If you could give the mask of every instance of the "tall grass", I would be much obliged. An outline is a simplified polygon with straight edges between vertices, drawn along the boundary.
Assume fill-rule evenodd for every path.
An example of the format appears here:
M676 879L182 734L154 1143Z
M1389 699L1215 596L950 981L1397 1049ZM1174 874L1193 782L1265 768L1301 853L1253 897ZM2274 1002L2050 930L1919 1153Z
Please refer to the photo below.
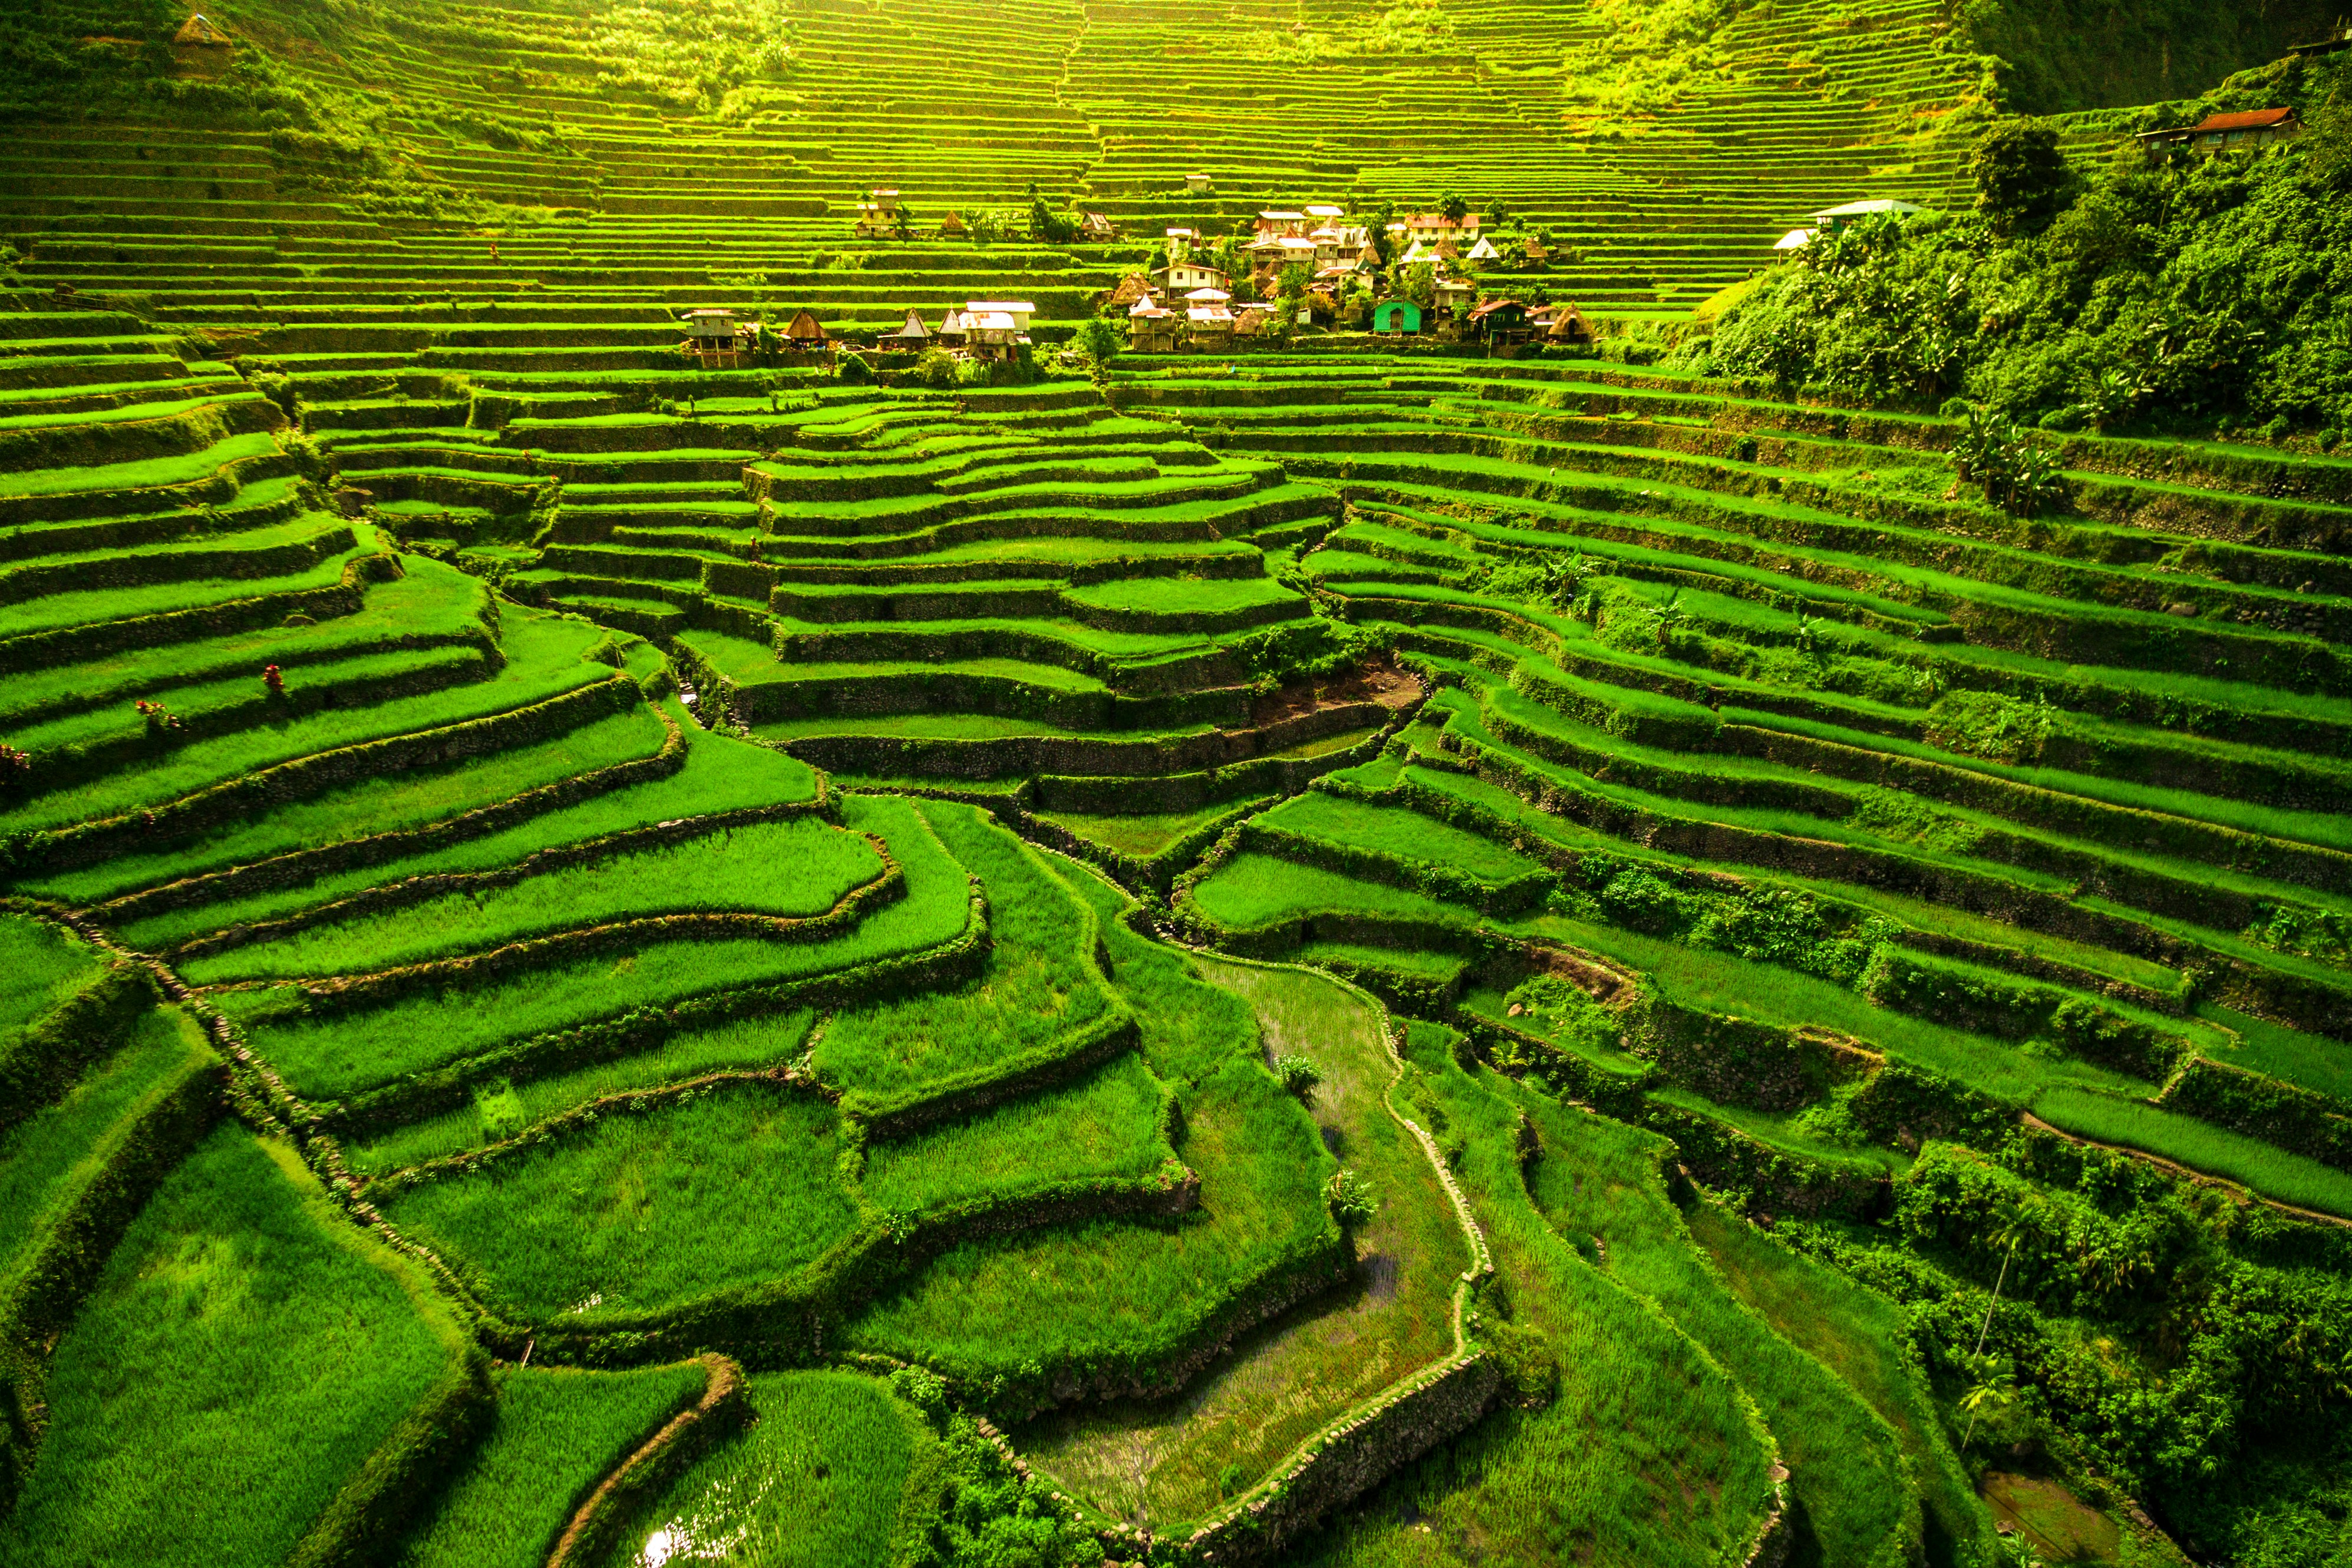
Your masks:
M480 1085L474 1104L399 1128L344 1150L348 1166L357 1173L379 1174L478 1147L538 1122L604 1097L681 1082L709 1072L774 1068L793 1059L805 1041L815 1015L806 1009L731 1020L711 1028L672 1035L653 1051L546 1077Z
M1529 1197L1517 1164L1516 1107L1489 1073L1474 1080L1452 1062L1446 1042L1417 1028L1411 1057L1422 1070L1413 1092L1421 1118L1443 1125L1465 1148L1457 1173L1491 1246L1497 1272L1481 1312L1518 1339L1523 1361L1550 1391L1539 1406L1508 1406L1442 1450L1404 1468L1292 1552L1294 1561L1318 1568L1391 1568L1474 1561L1457 1542L1475 1543L1477 1561L1640 1563L1661 1568L1703 1568L1735 1560L1772 1502L1766 1435L1738 1385L1652 1302L1619 1285L1552 1228Z
M892 1396L881 1381L854 1373L826 1370L767 1373L751 1377L747 1391L754 1420L739 1437L711 1450L668 1486L614 1559L615 1568L660 1568L664 1564L736 1563L772 1568L831 1568L891 1563L908 1475L938 1441L918 1413Z
M1545 875L1544 866L1488 839L1404 808L1366 804L1310 789L1265 814L1262 820L1269 826L1339 844L1456 869L1483 882L1500 883L1519 877Z
M2294 1030L2209 1004L2199 1009L2200 1016L2236 1032L2240 1049L2212 1052L2219 1058L2343 1100L2352 1101L2352 1053L2342 1041L2323 1035Z
M2032 1113L2062 1130L2097 1142L2145 1151L2200 1171L2238 1181L2266 1198L2352 1218L2352 1174L2249 1137L2138 1100L2062 1085L2045 1091L2033 1099Z
M254 1047L305 1097L337 1098L462 1060L503 1043L726 989L796 980L929 948L949 941L964 928L970 904L966 876L905 800L868 796L844 800L845 824L881 834L907 878L904 896L868 914L848 933L820 942L774 942L759 939L656 942L619 957L583 958L478 984L407 995L356 1011L308 1014L299 988L287 986L220 993L215 999L223 1011L245 1021Z
M12 831L53 828L164 804L194 791L311 753L460 722L532 705L614 673L582 658L601 633L593 627L549 616L509 615L502 643L509 663L494 676L453 688L353 709L323 708L273 726L192 741L163 757L35 798L0 821L0 829Z
M1240 809L1245 809L1250 802L1224 801L1189 810L1131 814L1095 814L1060 811L1038 812L1039 818L1103 847L1141 859L1150 859L1176 843L1187 834Z
M1254 852L1239 853L1192 889L1190 899L1201 914L1220 925L1246 931L1317 914L1349 914L1448 923L1467 927L1478 919L1475 912L1415 893Z
M836 1114L829 1105L803 1090L761 1082L712 1088L637 1113L618 1113L470 1173L442 1176L389 1196L383 1205L392 1222L434 1248L486 1298L533 1320L601 1308L612 1312L658 1309L730 1287L791 1277L856 1229L858 1212L840 1176Z
M992 946L979 978L951 991L905 996L844 1011L831 1022L816 1050L816 1066L825 1081L880 1094L911 1089L1015 1056L1101 1017L1111 998L1093 964L1094 921L1028 846L974 807L929 801L920 810L949 850L968 871L979 876L989 898Z
M5 1301L27 1248L44 1238L46 1219L104 1176L108 1157L120 1152L120 1141L138 1117L186 1079L216 1061L197 1026L179 1009L153 1009L145 1013L110 1056L95 1066L57 1103L44 1107L0 1135L0 1301Z
M460 646L417 650L358 651L350 657L301 666L292 673L292 682L313 690L404 676L413 681L430 672L443 689L488 676L491 669L479 647ZM255 671L247 669L221 679L152 689L152 696L194 730L215 736L268 723L279 716L252 705L263 693ZM128 746L145 735L146 722L127 698L100 709L68 714L37 724L13 726L12 744L37 754L68 747ZM105 765L83 758L78 766L86 774L106 771Z
M1737 1294L1783 1335L1822 1363L1892 1427L1922 1497L1924 1549L1930 1568L1949 1568L1983 1560L1990 1545L1990 1521L1943 1427L1923 1370L1910 1351L1905 1313L1895 1303L1828 1266L1789 1249L1717 1204L1698 1204L1685 1212L1689 1229Z
M1452 1291L1471 1257L1457 1218L1424 1151L1388 1111L1385 1091L1395 1071L1376 1007L1329 979L1297 971L1202 960L1203 975L1253 1004L1267 1054L1305 1057L1322 1073L1310 1105L1325 1141L1381 1196L1379 1211L1358 1232L1355 1276L1333 1294L1307 1303L1255 1334L1172 1400L1084 1406L1033 1423L1015 1436L1024 1451L1108 1513L1161 1530L1206 1515L1221 1501L1259 1480L1299 1442L1361 1400L1451 1353Z
M0 607L0 639L219 604L272 594L331 588L341 582L347 566L361 556L378 553L373 544L363 542L299 571L261 578L222 577L51 594Z
M654 755L667 735L650 706L596 717L550 740L427 768L370 778L228 823L167 852L126 854L31 882L26 890L69 904L90 904L142 888L374 833L411 831L603 768ZM278 900L205 906L233 909L229 920L262 918L363 885L370 871L322 875ZM135 925L137 946L168 946L203 929L196 915L177 924Z
M180 971L191 984L325 976L391 968L582 927L667 915L730 912L800 919L824 914L849 892L881 876L885 865L869 841L814 817L749 824L546 873L499 886L457 893L188 959Z
M418 1521L397 1562L397 1568L541 1568L575 1507L597 1483L673 1413L699 1396L709 1379L706 1367L692 1363L622 1371L501 1367L493 1374L499 1397L489 1434L436 1498L415 1510Z
M1697 1247L1665 1194L1658 1163L1673 1150L1667 1140L1603 1118L1576 1113L1544 1096L1521 1091L1512 1095L1538 1128L1543 1151L1528 1167L1528 1190L1549 1224L1572 1242L1597 1239L1611 1278L1654 1301L1755 1397L1791 1472L1794 1496L1802 1506L1796 1554L1801 1561L1898 1568L1921 1537L1919 1502L1906 1473L1894 1430L1824 1365L1780 1334L1734 1294Z
M63 1002L98 977L104 962L100 955L63 927L20 915L0 912L0 1034L20 1028Z
M2083 1061L2030 1055L2007 1043L1874 1006L1841 986L1780 966L1760 963L1611 927L1546 915L1532 923L1538 931L1614 958L1636 969L1668 998L1693 1009L1793 1027L1812 1024L1843 1032L2011 1103L2021 1103L2050 1085L2069 1082L2130 1092L2150 1091L2154 1086Z
M261 666L275 662L297 671L402 638L465 636L480 628L485 590L480 580L426 558L409 558L403 577L367 584L362 605L352 614L310 626L270 626L185 642L157 649L136 649L99 656L87 662L13 674L0 697L0 724L12 727L30 718L118 702L128 712L131 697L163 685L242 675L249 691ZM177 699L165 699L178 712Z
M1050 1089L960 1122L930 1127L903 1140L868 1145L860 1186L866 1199L879 1208L905 1213L1012 1192L1026 1186L1096 1178L1146 1176L1175 1156L1161 1130L1167 1090L1138 1056L1129 1052L1108 1062L1077 1083Z
M269 919L411 876L495 870L540 852L613 832L633 831L683 818L809 800L815 794L814 773L805 764L767 748L697 729L675 708L672 716L686 726L689 743L684 766L670 775L608 791L526 820L501 831L375 864L327 873L302 883L167 912L124 926L125 939L159 947L226 925ZM584 744L565 750L593 768L624 759L588 752ZM647 715L631 715L634 724L656 723Z
M16 1511L0 1522L0 1560L34 1568L163 1563L253 1563L282 1562L342 1485L428 1392L470 1354L464 1335L415 1265L384 1248L337 1211L289 1148L257 1138L235 1123L224 1126L158 1191L124 1237L78 1320L58 1343L48 1390L51 1428Z
M1184 1102L1185 1132L1178 1152L1202 1177L1201 1207L1181 1218L1152 1224L1113 1218L960 1244L844 1328L844 1343L924 1363L976 1381L1040 1366L1155 1364L1187 1344L1268 1273L1313 1248L1331 1225L1320 1192L1334 1162L1320 1149L1307 1114L1256 1062L1235 1059L1202 1083Z
M1255 608L1265 604L1292 602L1301 615L1308 612L1307 602L1294 591L1267 578L1209 579L1153 577L1120 580L1066 590L1063 596L1074 603L1109 610L1164 614L1212 614Z
M229 436L200 451L118 464L23 470L0 475L0 497L25 495L54 495L97 489L120 489L183 484L209 475L231 462L278 453L277 441L266 431Z
M1106 1219L1045 1232L971 1242L951 1250L847 1329L848 1342L982 1377L1038 1365L1156 1357L1185 1343L1266 1270L1336 1240L1319 1190L1333 1164L1305 1109L1283 1093L1260 1061L1260 1031L1250 1008L1234 994L1204 981L1186 955L1136 936L1118 916L1130 900L1091 870L1057 858L1047 862L1055 876L1094 911L1111 958L1115 987L1137 1013L1145 1059L1155 1075L1177 1088L1184 1131L1177 1152L1202 1178L1201 1207L1180 1220L1156 1225Z

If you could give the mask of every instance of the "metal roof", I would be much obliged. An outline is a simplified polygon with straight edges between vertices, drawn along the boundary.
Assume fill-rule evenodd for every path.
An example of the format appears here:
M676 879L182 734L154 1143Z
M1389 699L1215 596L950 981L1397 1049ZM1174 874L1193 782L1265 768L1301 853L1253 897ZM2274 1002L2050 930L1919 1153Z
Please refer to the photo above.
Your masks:
M1838 218L1891 213L1897 214L1917 213L1926 210L1916 204L1892 199L1880 198L1856 201L1814 213L1810 215L1817 222Z

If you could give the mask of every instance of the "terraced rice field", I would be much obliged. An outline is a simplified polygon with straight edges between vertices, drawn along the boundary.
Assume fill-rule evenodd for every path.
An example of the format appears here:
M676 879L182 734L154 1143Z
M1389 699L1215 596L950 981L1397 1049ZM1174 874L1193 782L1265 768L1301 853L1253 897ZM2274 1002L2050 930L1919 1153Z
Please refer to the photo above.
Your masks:
M357 94L399 173L351 177L286 124L57 118L8 127L0 225L19 254L0 313L0 1551L7 1563L1492 1563L1975 1565L2043 1562L2329 1563L2344 1542L2352 1186L2352 460L2259 445L2065 436L2062 513L2019 522L1952 481L1958 419L1757 391L1580 348L1507 357L1335 332L1307 350L1056 359L1141 246L849 237L856 193L894 180L929 221L1070 193L1141 236L1297 202L1498 198L1574 255L1541 280L1602 319L1676 316L1755 269L1809 210L1861 194L1949 199L1974 79L1936 7L1786 0L1727 16L1699 77L1653 106L1597 66L1616 12L1574 5L1234 8L1209 31L1129 5L658 7L365 5L324 19L236 0L227 57L175 56L182 83L267 61L309 92ZM1038 306L1028 373L942 386L801 358L697 369L675 349L684 305L805 306L836 329L992 294Z

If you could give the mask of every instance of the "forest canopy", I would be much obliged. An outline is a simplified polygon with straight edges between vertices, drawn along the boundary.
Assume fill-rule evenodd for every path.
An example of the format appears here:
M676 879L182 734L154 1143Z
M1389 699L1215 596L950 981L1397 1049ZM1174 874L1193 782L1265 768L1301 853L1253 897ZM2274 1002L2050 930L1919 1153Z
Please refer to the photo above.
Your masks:
M2033 153L2034 128L2004 123L1979 148L1976 210L1870 220L1817 238L1728 308L1712 338L1685 351L1685 363L1714 373L1933 407L1956 396L2054 429L2152 426L2313 432L2331 449L2352 423L2352 68L2326 62L2281 65L2239 78L2199 110L2296 104L2309 129L2296 141L2251 155L2205 156L2127 144L2086 176Z

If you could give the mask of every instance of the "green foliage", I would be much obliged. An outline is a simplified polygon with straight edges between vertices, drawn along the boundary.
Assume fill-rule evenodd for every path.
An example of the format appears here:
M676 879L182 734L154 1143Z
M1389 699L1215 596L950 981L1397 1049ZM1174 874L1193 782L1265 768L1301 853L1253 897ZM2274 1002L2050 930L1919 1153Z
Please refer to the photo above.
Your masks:
M2212 6L2191 0L2140 0L2126 7L2103 0L1969 0L1956 7L1955 46L1981 57L2004 104L2026 114L2050 114L2171 100L2236 72L2276 60L2289 46L2319 37L2342 10L2330 0L2295 0L2257 6Z
M2005 420L1973 407L1952 450L1955 471L1961 481L1979 486L1987 500L2014 517L2031 518L2063 504L2067 492L2056 454L2047 445L2030 437L2013 420Z
M982 1437L971 1418L957 1415L945 1420L942 1438L907 1482L913 1527L902 1537L893 1568L1096 1568L1103 1560L1101 1546L1081 1523L1067 1517L1049 1492L1016 1473L1003 1453Z
M1520 982L1506 995L1506 1010L1518 1009L1523 1027L1551 1040L1592 1052L1610 1051L1621 1044L1622 1028L1616 1014L1574 983L1549 974L1538 974Z
M1123 346L1118 329L1108 321L1098 316L1089 318L1079 324L1074 340L1080 350L1093 365L1098 374L1107 371L1112 361Z
M671 1481L640 1518L637 1531L608 1562L752 1562L813 1568L834 1563L881 1564L907 1561L911 1545L902 1514L902 1491L922 1484L937 1465L938 1440L916 1408L894 1396L899 1383L838 1369L756 1373L748 1379L743 1428L720 1439Z
M24 1565L153 1561L278 1562L330 1544L312 1532L323 1515L348 1521L347 1485L415 1485L431 1478L398 1455L446 1452L464 1436L463 1410L481 1398L479 1356L414 1264L351 1225L292 1152L226 1125L164 1184L126 1234L74 1325L58 1343L47 1396L52 1427L25 1491L0 1527L0 1556Z
M2352 319L2352 206L2340 199L2347 139L2343 64L2318 63L2281 84L2323 129L2299 141L2249 157L2119 154L2046 229L2036 232L2053 182L2004 131L1995 204L2014 235L1974 216L1868 220L1819 237L1738 304L1687 363L1774 383L1815 385L1876 399L1911 399L1930 406L1955 392L2011 418L2087 419L2104 429L2150 419L2179 428L2342 429L2352 418L2352 360L2339 350Z
M1272 1064L1273 1071L1286 1092L1311 1103L1315 1089L1321 1082L1321 1073L1309 1059L1294 1054L1285 1054L1276 1058Z
M837 1170L837 1134L833 1110L804 1092L760 1083L688 1092L641 1110L616 1110L528 1148L485 1162L479 1172L452 1172L391 1195L384 1207L397 1224L430 1243L488 1299L532 1321L599 1311L609 1316L671 1306L732 1286L793 1276L857 1229L858 1212Z
M782 0L701 0L690 6L614 5L602 12L591 40L596 56L620 68L599 71L595 80L601 90L642 93L667 105L709 112L721 107L727 97L759 80L782 76L793 59L791 16Z
M419 1508L420 1521L396 1568L536 1568L568 1521L573 1506L672 1414L702 1394L709 1371L697 1363L614 1372L502 1367L492 1373L498 1400L489 1433L433 1503Z
M2061 715L2045 698L2029 703L2001 693L1963 690L1944 694L1930 706L1921 737L1930 745L2000 762L2030 764L2037 761L2053 736L2061 732Z
M1976 209L1998 235L2007 237L2042 233L2069 204L2077 183L2072 169L2059 149L2058 128L2049 121L2005 119L1979 137L1967 167L1976 192Z
M1593 8L1601 27L1592 41L1571 52L1566 64L1583 91L1603 106L1622 111L1655 110L1675 104L1688 95L1719 84L1727 64L1717 37L1736 14L1738 0L1596 0Z
M1354 1170L1343 1167L1334 1173L1326 1185L1326 1198L1334 1218L1343 1227L1352 1230L1369 1225L1380 1209L1380 1198L1369 1182Z
M924 350L908 374L913 384L941 390L952 386L957 382L957 361L939 347Z

